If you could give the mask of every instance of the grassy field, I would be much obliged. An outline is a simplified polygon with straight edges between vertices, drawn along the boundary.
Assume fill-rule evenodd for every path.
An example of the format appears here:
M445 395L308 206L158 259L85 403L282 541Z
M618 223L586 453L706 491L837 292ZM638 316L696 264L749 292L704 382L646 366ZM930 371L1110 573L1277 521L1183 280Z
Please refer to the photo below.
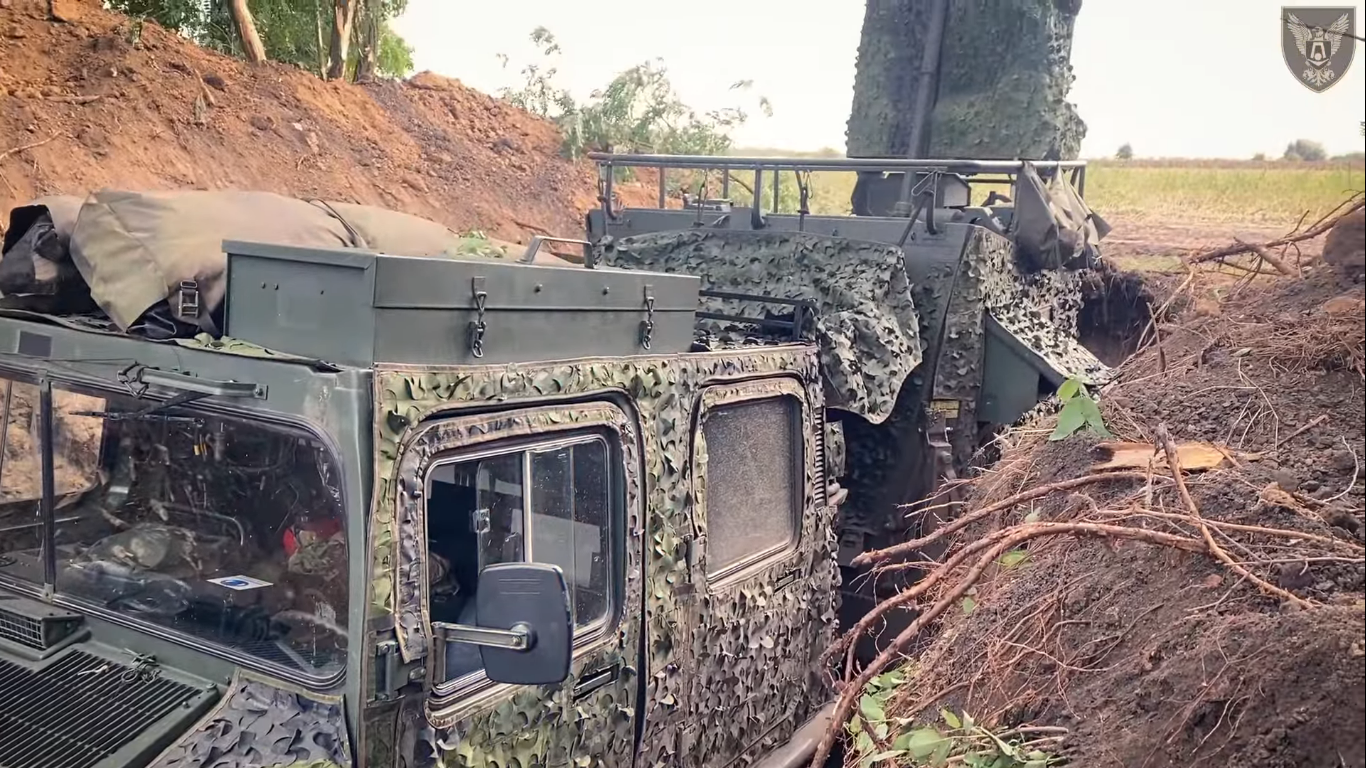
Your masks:
M1366 167L1360 162L1297 163L1270 161L1187 160L1121 161L1091 161L1087 171L1086 197L1093 209L1111 221L1172 221L1187 224L1235 224L1291 229L1307 213L1312 220L1335 207L1352 193L1366 191ZM847 214L855 177L853 173L818 172L811 175L810 210L814 213ZM797 210L797 187L793 175L785 173L780 185L780 210ZM737 150L735 154L756 155L788 154L768 150ZM744 203L748 197L744 189L732 184L733 197ZM747 184L751 175L744 173L737 176ZM711 193L715 195L718 182L713 176ZM766 204L771 198L770 190L765 190Z
M1242 166L1153 165L1101 162L1087 167L1086 198L1091 207L1109 220L1167 219L1188 223L1239 223L1291 227L1307 212L1313 219L1333 208L1352 193L1366 190L1366 174L1361 166L1251 163ZM812 212L846 213L855 175L846 173L815 173L812 179Z
M1233 222L1291 227L1307 212L1312 220L1338 205L1351 194L1366 189L1366 176L1361 165L1337 164L1248 163L1240 165L1217 164L1205 165L1127 164L1105 162L1088 167L1087 199L1094 209L1111 219L1166 218L1188 223L1212 223Z

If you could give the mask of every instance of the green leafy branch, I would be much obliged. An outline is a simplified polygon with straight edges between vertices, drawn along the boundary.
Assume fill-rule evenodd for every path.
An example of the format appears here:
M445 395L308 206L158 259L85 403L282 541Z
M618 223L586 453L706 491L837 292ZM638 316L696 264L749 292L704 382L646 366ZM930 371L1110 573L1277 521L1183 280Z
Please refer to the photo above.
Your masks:
M1083 383L1075 378L1069 378L1058 389L1057 396L1063 405L1058 415L1057 425L1049 438L1051 442L1065 439L1084 427L1088 427L1093 431L1104 437L1112 436L1105 424L1097 401L1092 397Z
M562 50L553 33L543 27L537 27L530 36L541 58L521 68L521 87L502 88L499 95L506 101L556 123L563 135L563 153L575 159L590 151L644 152L648 153L718 155L731 150L731 133L749 120L749 112L738 106L700 112L685 104L675 90L661 59L641 63L619 73L609 84L581 102L558 83L559 69L554 65ZM765 97L757 97L757 108L766 116L772 116L772 106ZM729 90L743 92L752 89L752 81L739 80ZM498 55L505 68L509 62L507 55Z
M943 724L913 727L914 718L888 717L886 704L907 679L899 669L875 677L870 681L859 704L859 712L846 726L852 737L859 768L874 768L878 766L910 766L928 768L953 764L974 768L1042 768L1060 764L1062 760L1044 749L1060 740L1066 729L1021 727L994 732L976 723L967 712L956 714L946 709L939 710Z

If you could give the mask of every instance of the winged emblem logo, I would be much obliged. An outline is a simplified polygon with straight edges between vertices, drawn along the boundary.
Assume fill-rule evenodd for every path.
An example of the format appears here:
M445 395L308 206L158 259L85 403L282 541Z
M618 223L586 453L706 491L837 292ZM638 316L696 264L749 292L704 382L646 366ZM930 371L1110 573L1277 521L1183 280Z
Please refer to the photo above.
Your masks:
M1290 69L1305 86L1316 92L1323 92L1340 80L1354 59L1356 35L1355 7L1289 7L1281 9L1283 54Z

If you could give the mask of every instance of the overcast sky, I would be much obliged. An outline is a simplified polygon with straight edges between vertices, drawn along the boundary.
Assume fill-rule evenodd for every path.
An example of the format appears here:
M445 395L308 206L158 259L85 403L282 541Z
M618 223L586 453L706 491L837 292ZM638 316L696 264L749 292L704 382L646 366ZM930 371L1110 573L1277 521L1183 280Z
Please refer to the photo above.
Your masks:
M566 0L502 0L485 4L460 0L409 0L409 9L394 25L415 49L415 67L453 77L488 93L517 82L521 66L537 57L528 36L537 25L547 27L560 42L560 83L581 98L606 84L618 72L648 59L662 58L678 91L687 103L701 109L728 106L745 97L727 89L738 79L754 80L754 94L768 96L775 112L770 119L757 114L735 134L739 145L794 149L843 148L864 6L860 0L638 0L610 6ZM1301 86L1286 66L1280 49L1279 0L1085 0L1077 24L1073 54L1076 82L1070 96L1089 126L1083 156L1108 156L1127 141L1139 156L1247 158L1260 151L1277 157L1291 139L1320 140L1333 154L1364 150L1359 124L1366 116L1366 63L1359 49L1343 80L1322 95ZM1363 12L1357 5L1357 34L1361 35ZM511 59L505 68L498 54Z

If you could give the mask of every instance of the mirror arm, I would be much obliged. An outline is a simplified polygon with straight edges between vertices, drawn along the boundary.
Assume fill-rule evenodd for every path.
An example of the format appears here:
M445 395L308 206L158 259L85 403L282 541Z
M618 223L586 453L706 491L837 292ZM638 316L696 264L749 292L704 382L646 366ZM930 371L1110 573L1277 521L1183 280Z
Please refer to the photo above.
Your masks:
M488 629L475 626L441 622L432 622L433 631L441 633L446 640L479 646L498 648L519 651L529 650L532 644L533 634L530 626L523 623L516 624L509 630Z

